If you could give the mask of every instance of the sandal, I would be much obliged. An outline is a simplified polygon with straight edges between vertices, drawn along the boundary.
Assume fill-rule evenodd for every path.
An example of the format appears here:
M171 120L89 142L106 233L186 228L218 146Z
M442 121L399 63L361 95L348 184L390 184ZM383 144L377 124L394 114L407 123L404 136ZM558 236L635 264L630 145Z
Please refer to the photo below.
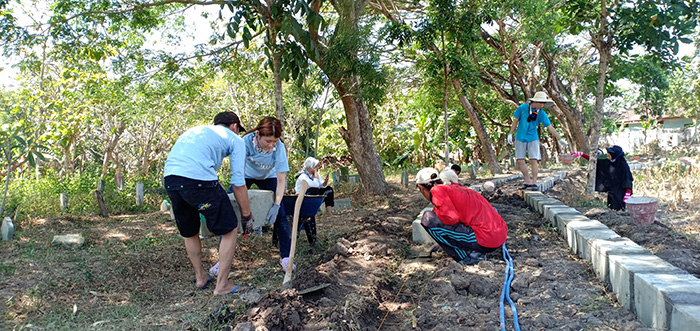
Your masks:
M535 191L539 191L539 189L538 185L527 185L529 186L525 189L528 190Z

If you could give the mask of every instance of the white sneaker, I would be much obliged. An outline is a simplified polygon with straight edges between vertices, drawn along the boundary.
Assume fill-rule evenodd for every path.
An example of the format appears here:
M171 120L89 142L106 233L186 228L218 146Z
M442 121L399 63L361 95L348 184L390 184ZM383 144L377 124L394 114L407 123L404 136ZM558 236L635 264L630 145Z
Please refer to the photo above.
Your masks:
M209 273L214 276L218 276L219 270L219 262L217 262L214 266L209 269Z
M285 258L281 258L280 261L283 271L287 272L286 271L288 266L289 260L289 258L287 257ZM296 264L293 264L292 269L293 270L297 269L296 268Z

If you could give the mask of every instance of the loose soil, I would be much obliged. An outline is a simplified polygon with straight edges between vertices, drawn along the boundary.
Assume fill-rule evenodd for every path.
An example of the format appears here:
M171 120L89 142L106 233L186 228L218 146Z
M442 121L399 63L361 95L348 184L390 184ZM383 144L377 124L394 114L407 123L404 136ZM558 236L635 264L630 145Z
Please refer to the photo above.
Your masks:
M19 222L16 242L3 243L0 269L1 329L20 329L24 328L114 330L133 329L204 330L499 330L499 300L506 265L499 250L474 267L460 265L441 252L427 258L430 245L415 245L411 239L411 223L428 203L414 188L403 189L392 183L394 192L391 199L377 199L356 194L352 198L355 209L335 215L319 217L317 221L320 243L310 248L303 231L299 238L297 267L291 289L283 289L278 251L270 245L270 235L240 240L230 278L247 289L237 294L213 297L213 289L195 290L192 270L174 224L160 213L103 218L82 218L66 217ZM518 181L499 187L493 194L483 193L505 219L509 228L507 245L514 262L515 277L511 289L511 298L516 302L520 326L524 330L645 330L630 312L621 307L596 278L589 265L570 252L566 243L541 215L531 211L517 195ZM51 246L53 234L80 233L87 239L84 247L74 249ZM216 263L216 238L203 239L205 268ZM513 316L506 303L506 330L513 330ZM609 215L611 211L587 209L589 215ZM320 285L326 287L303 295L298 292ZM664 248L685 247L668 243Z

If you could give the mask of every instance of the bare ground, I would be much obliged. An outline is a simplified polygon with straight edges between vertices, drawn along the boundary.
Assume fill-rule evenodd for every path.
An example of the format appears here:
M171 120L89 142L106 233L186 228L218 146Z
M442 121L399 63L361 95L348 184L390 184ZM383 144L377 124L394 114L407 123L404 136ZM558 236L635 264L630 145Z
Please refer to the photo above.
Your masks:
M499 330L499 299L505 267L500 250L489 255L487 260L475 266L461 266L443 253L426 258L429 247L414 245L411 240L411 222L428 203L413 189L396 189L391 199L353 196L353 204L362 206L352 211L318 218L318 229L321 242L317 247L308 247L303 232L299 239L297 268L292 289L281 290L283 275L279 267L278 251L269 244L270 236L240 240L230 279L247 288L241 294L213 298L211 289L195 290L193 274L174 224L158 213L117 217L106 219L64 217L46 220L31 220L18 224L18 240L1 246L5 253L0 258L0 295L3 320L0 329L28 328L121 330L126 329L206 330L349 330ZM502 187L487 197L503 216L509 227L508 248L514 260L515 275L510 294L516 303L521 329L528 330L644 330L632 314L619 306L596 279L588 265L570 253L565 243L540 215L531 211L516 194L517 182ZM50 246L53 234L80 233L86 238L86 246L75 249ZM216 262L216 238L204 240L206 267ZM326 284L324 289L301 295L299 291ZM512 331L512 314L506 304L507 329Z

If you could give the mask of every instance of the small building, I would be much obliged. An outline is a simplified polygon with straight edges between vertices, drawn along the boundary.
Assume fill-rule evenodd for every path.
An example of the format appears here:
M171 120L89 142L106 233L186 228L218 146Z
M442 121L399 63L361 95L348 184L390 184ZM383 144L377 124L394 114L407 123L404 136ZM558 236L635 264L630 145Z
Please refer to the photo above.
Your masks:
M689 145L698 141L698 126L693 119L669 111L657 118L655 127L646 129L644 127L642 119L642 115L636 113L634 108L631 108L620 114L616 123L619 129L614 133L601 136L601 146L619 145L627 152L631 153L636 152L643 146L653 143L657 143L660 148L667 150L683 145Z

